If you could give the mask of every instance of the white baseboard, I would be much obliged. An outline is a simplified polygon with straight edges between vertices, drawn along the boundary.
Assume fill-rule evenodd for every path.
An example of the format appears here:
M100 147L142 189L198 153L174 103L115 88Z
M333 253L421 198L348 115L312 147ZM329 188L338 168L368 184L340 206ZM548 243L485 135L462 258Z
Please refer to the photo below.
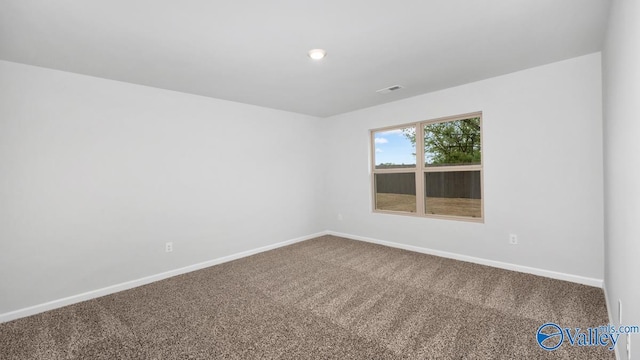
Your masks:
M6 322L88 300L144 285L171 277L198 270L252 255L325 235L332 235L417 252L499 268L537 275L597 287L603 287L603 280L585 277L529 267L453 253L397 243L332 231L320 232L262 247L222 257L158 274L98 289L37 305L5 313L0 314L0 323Z
M130 289L172 277L234 260L281 247L318 237L327 234L326 232L319 232L270 245L226 256L157 274L98 289L29 307L1 314L0 315L0 323L6 322L20 318L29 316L73 304L103 296Z
M603 279L590 278L577 275L563 273L508 263L469 256L443 251L392 242L354 235L331 231L325 232L331 235L392 247L432 255L447 258L489 266L509 270L541 276L561 280L602 288L603 284Z
M609 300L609 296L607 290L606 283L603 283L603 286L602 286L604 294L608 315L609 320L609 324L613 324L622 325L617 322L612 313L613 306L612 308L611 303ZM621 359L619 352L618 346L614 346L614 351L616 360ZM617 309L617 303L615 308ZM620 343L619 341L618 344Z

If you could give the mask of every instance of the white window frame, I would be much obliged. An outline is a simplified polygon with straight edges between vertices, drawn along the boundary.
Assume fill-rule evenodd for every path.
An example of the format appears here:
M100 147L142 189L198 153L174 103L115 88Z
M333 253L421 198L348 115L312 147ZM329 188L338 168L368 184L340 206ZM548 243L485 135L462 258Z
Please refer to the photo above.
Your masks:
M371 171L372 211L376 213L423 217L439 219L455 220L484 223L484 173L483 169L484 159L483 122L482 111L428 120L373 129L370 130ZM480 117L480 142L481 160L480 164L468 165L459 165L437 166L430 167L425 166L424 155L424 126L426 125L466 119ZM431 214L427 214L425 210L425 173L432 172L453 172L456 171L480 171L480 217L471 217L451 215ZM380 169L376 169L375 162L375 134L379 132L399 129L409 127L416 127L416 167ZM397 211L376 209L376 183L375 185L376 174L391 174L393 173L414 173L416 184L416 212Z

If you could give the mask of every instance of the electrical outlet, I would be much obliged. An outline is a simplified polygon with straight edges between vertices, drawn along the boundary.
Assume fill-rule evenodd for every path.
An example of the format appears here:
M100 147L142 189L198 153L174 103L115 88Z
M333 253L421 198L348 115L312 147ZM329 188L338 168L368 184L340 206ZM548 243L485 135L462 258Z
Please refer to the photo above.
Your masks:
M618 321L619 325L622 324L622 306L621 299L619 299L618 302Z
M509 243L513 245L519 244L518 243L518 238L516 234L509 234Z
M173 250L173 243L171 242L166 242L165 247L165 252L172 252Z

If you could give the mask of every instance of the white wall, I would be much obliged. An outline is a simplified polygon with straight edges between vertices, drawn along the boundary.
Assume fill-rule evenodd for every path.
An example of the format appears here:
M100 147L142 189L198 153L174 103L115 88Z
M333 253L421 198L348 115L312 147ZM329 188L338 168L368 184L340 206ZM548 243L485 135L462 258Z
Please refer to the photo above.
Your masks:
M319 139L313 136L318 128L317 118L252 106L0 61L0 314L169 270L322 231L314 205L320 201L321 171L318 166ZM163 252L166 241L174 242L174 253Z
M328 230L595 279L603 279L603 218L601 73L600 53L581 57L325 119L0 61L0 314L302 236ZM485 224L375 214L371 213L368 129L474 111L484 111ZM508 233L519 234L520 245L508 246ZM164 254L164 242L174 241L174 253Z
M581 57L333 117L325 119L323 131L329 140L325 147L327 184L325 221L327 228L337 232L524 266L594 279L603 279L603 196L601 74L600 52ZM483 110L485 224L371 213L371 208L368 129L465 113ZM520 243L516 246L508 245L508 233L518 234ZM344 215L342 222L337 219L337 213Z
M618 324L617 300L621 298L623 305L623 316L622 323L626 325L640 325L640 282L637 277L640 272L640 167L640 63L640 4L634 0L615 0L612 4L607 35L603 55L603 68L605 191L605 281L612 319ZM626 358L626 339L621 339L618 346L622 358ZM633 358L639 358L638 335L633 335L634 342Z

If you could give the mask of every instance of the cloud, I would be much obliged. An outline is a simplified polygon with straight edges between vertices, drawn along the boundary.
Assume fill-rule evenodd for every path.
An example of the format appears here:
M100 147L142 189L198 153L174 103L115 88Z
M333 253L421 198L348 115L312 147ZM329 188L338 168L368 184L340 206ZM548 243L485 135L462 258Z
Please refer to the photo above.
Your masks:
M384 151L383 150L378 148L376 148L375 151L376 153L380 153Z
M388 143L388 140L384 138L382 138L376 137L375 139L375 143L378 144L383 144Z

